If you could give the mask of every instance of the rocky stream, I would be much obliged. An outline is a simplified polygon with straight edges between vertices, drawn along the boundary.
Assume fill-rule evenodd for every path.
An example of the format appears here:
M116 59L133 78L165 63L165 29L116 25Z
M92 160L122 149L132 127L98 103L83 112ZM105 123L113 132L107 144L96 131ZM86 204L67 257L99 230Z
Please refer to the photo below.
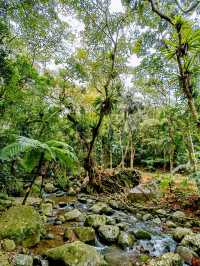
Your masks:
M27 206L16 204L8 209L4 213L0 218L0 235L1 239L0 266L7 266L11 265L20 266L96 266L100 265L119 266L139 265L160 266L182 266L190 265L199 266L200 246L199 219L193 219L188 217L181 211L170 212L170 211L156 207L148 208L139 203L126 204L115 197L89 195L82 193L76 195L70 196L65 192L59 190L49 193L45 193L43 200L30 198ZM1 201L9 203L9 199L2 196Z

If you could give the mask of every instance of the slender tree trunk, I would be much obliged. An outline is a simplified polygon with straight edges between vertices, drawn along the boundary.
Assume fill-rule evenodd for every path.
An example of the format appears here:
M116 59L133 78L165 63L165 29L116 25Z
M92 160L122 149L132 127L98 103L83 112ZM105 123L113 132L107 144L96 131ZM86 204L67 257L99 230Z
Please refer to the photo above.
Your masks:
M113 167L113 162L112 153L112 149L110 147L110 167L111 171Z
M44 153L42 153L39 161L38 167L36 173L33 178L29 187L25 195L23 200L22 205L25 205L28 197L32 189L34 183L38 175L38 172L39 174L42 166L42 165L44 157Z
M131 150L130 155L130 168L133 169L134 158L135 154L135 148L133 146L132 134L131 133L130 146Z
M187 140L188 145L187 145L188 147L189 157L191 165L193 169L192 169L195 173L197 170L197 164L196 160L195 151L192 138L191 134L189 131L187 138L188 142Z

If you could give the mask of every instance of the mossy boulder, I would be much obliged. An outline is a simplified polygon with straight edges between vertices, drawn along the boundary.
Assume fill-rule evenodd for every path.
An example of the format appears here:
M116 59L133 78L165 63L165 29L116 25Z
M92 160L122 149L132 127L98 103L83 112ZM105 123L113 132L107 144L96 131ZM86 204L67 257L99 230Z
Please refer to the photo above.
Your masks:
M88 215L86 218L85 225L91 226L95 228L96 228L102 225L105 225L107 221L107 217L104 215L95 214L91 215Z
M95 230L91 227L77 227L73 229L75 230L74 231L79 240L86 243L93 243L95 240Z
M170 253L167 253L161 256L160 258L156 259L152 259L149 264L149 266L182 266L183 264L183 262L180 256L177 254L169 252Z
M30 206L14 206L4 212L0 218L0 239L3 239L8 238L14 240L17 244L21 244L25 247L29 247L33 246L39 242L41 234L44 232L44 228L40 215Z
M104 264L100 255L96 250L95 247L93 247L84 243L79 241L76 241L72 243L68 243L58 247L48 250L45 254L50 264L48 265L53 266L59 265L68 266L99 266Z
M114 212L106 203L102 202L99 202L95 204L89 209L94 213L97 214L108 214L108 215L113 213Z
M149 232L142 229L140 229L136 231L135 230L134 234L136 238L136 239L149 240L151 239L151 234Z

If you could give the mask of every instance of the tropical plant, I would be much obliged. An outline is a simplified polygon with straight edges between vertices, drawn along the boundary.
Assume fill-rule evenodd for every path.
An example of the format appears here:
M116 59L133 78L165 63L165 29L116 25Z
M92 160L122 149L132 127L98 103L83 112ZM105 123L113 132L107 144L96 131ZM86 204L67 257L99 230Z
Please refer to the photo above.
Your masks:
M41 186L43 186L44 177L46 175L50 165L50 162L53 162L55 164L59 164L64 170L67 167L72 167L74 162L77 161L76 155L74 153L72 147L65 143L60 141L54 140L50 140L44 143L38 140L32 139L25 137L21 136L16 139L16 141L3 148L0 152L0 159L3 161L9 161L15 158L19 157L20 165L24 168L26 172L33 174L33 178L29 188L23 200L23 204L25 204L37 176L40 175L42 176L42 182Z

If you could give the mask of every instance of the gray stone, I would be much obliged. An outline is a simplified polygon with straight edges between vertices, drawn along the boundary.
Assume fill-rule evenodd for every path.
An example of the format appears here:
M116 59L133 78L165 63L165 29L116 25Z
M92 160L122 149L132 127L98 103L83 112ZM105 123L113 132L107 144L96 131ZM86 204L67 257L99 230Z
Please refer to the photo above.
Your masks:
M152 214L148 213L142 216L144 217L143 218L142 217L143 221L151 220L153 218Z
M195 233L191 233L191 234L185 236L181 242L182 247L183 246L190 247L193 251L198 253L199 256L200 254L200 233L196 234Z
M100 237L105 241L111 243L109 242L114 242L116 241L118 237L120 232L119 227L111 225L103 225L99 227L98 232Z
M52 183L46 183L44 187L45 192L49 193L53 193L57 190Z

